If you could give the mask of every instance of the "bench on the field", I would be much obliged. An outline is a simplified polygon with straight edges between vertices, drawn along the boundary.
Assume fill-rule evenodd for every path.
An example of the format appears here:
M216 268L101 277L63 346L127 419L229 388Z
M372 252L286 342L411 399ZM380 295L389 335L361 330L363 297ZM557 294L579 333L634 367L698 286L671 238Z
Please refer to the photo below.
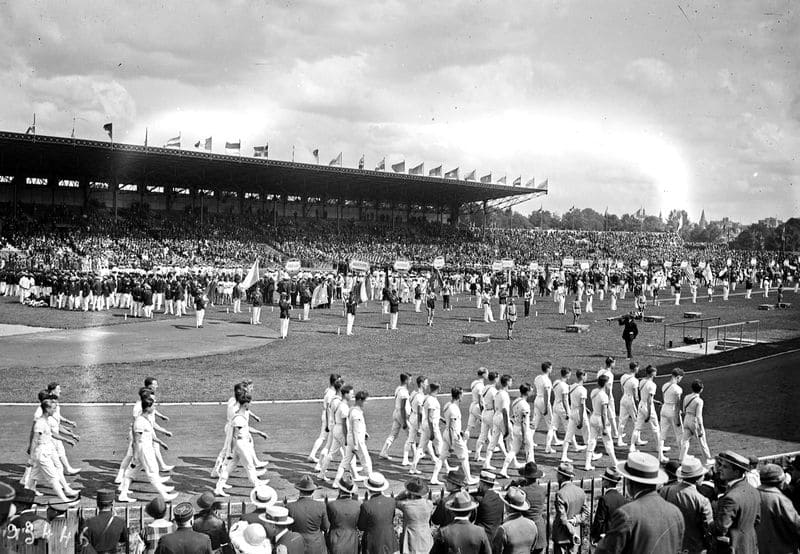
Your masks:
M683 338L684 344L691 345L698 344L702 344L704 341L703 337L684 336L686 337Z
M567 333L581 333L589 331L589 325L579 324L570 324L572 325L567 325L565 329Z
M791 303L785 302L781 302L777 304L777 306L778 308L785 309L791 308Z
M464 334L461 341L465 344L469 344L486 343L490 342L490 335L482 333L473 333L469 334Z
M654 323L659 323L663 321L664 320L664 316L652 315L646 315L642 318L645 322Z
M692 312L684 312L683 317L686 318L690 319L695 318L699 318L702 316L702 312L690 311Z
M771 304L761 304L758 306L758 310L768 311L773 309L775 307Z

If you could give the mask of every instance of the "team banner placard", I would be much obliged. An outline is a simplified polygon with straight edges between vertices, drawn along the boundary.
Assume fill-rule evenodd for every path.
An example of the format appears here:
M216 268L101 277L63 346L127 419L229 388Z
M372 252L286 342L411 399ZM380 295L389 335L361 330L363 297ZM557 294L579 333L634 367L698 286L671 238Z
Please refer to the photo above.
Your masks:
M500 261L494 261L492 264L492 271L497 272L502 270L502 262Z
M529 265L529 270L532 271L536 271L539 269L539 265L538 262L530 262Z
M515 267L515 263L514 259L510 259L506 258L501 260L502 268L505 269L512 269Z
M640 268L645 269L647 269L649 265L649 261L646 259L642 259L640 262Z
M437 256L433 261L433 267L438 270L443 268L445 264L445 258L442 256Z
M349 266L352 271L369 272L371 266L366 261L360 260L350 260Z
M406 260L399 259L394 262L394 267L395 271L409 271L411 267L411 265L410 261Z
M570 267L574 266L575 262L573 258L563 258L562 261L562 266L566 267Z
M286 272L298 272L301 268L301 264L300 260L296 259L291 259L286 262L285 267Z
M686 269L688 266L688 262L686 261L682 261L680 264L680 268L682 269Z
M624 266L624 262L620 261L619 260L616 264L617 269L622 269Z
M670 261L665 261L663 264L664 267L668 269L671 268L672 268L673 263Z
M581 270L588 270L590 267L590 265L588 261L582 261L581 260L580 265Z

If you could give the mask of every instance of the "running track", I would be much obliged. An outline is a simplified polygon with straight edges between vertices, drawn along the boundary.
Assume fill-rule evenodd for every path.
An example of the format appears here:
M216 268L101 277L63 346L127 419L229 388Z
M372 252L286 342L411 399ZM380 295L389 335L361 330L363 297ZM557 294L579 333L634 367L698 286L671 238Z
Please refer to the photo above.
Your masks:
M800 386L800 350L760 360L687 375L682 386L686 392L693 378L701 378L706 386L706 419L711 453L730 448L747 455L763 455L800 450L800 403L797 396ZM165 426L176 435L165 440L171 446L165 457L168 463L175 463L174 483L182 498L196 495L214 486L208 472L221 445L225 413L224 405L164 405L160 409L172 419ZM257 427L272 436L268 442L255 437L257 450L262 458L271 462L266 476L281 494L292 496L295 492L291 485L312 468L304 459L319 431L319 403L294 402L290 403L257 403L252 410L264 419ZM75 480L89 500L97 488L110 486L125 448L125 430L131 409L129 405L65 405L62 410L65 416L77 422L82 439L77 448L67 450L71 461L85 469ZM2 405L0 412L0 479L13 482L21 475L26 458L24 453L33 407L25 405ZM366 406L367 424L371 437L368 442L376 468L390 478L394 490L399 491L407 475L399 463L380 460L377 455L387 431L392 405L390 399L371 399ZM238 471L231 480L233 497L243 497L249 493L249 483ZM552 478L557 459L554 455L545 455L537 448L537 461L544 466L546 478ZM139 482L132 489L144 500L155 495L149 484ZM601 472L609 462L605 457L595 464ZM545 440L541 430L536 439L540 446ZM392 447L392 455L398 456L400 445ZM430 476L430 463L423 470ZM495 465L502 463L496 454ZM336 470L333 462L329 475Z

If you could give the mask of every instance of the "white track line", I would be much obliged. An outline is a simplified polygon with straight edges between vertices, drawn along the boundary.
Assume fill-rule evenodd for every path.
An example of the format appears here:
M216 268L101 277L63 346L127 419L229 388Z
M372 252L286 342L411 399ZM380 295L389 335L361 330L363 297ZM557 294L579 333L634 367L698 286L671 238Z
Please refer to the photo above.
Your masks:
M747 360L698 370L688 371L686 375L701 373L758 362L780 356L800 352L799 348ZM64 402L61 406L76 407L116 407L133 406L133 402L78 402L74 403ZM285 404L315 404L323 402L319 397L312 399L278 400L256 400L251 403L256 405ZM225 405L228 401L198 401L194 402L159 402L159 406L218 406ZM0 407L26 406L37 407L39 403L5 402L0 402ZM392 400L394 396L376 396L369 399L373 400ZM449 397L449 394L439 394L438 397ZM659 377L668 377L667 374Z

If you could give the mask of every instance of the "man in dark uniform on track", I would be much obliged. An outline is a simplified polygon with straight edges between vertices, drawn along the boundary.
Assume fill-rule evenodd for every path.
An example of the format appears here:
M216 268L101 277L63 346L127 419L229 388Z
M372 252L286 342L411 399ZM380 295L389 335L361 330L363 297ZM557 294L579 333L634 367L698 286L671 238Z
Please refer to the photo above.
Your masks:
M115 493L110 490L98 490L96 497L98 515L88 520L81 534L81 544L89 545L99 554L125 553L128 540L128 533L123 520L114 515L113 508Z
M632 359L632 345L633 341L638 335L638 328L635 322L633 315L629 313L620 319L620 325L624 325L622 336L625 343L627 354L627 359Z

